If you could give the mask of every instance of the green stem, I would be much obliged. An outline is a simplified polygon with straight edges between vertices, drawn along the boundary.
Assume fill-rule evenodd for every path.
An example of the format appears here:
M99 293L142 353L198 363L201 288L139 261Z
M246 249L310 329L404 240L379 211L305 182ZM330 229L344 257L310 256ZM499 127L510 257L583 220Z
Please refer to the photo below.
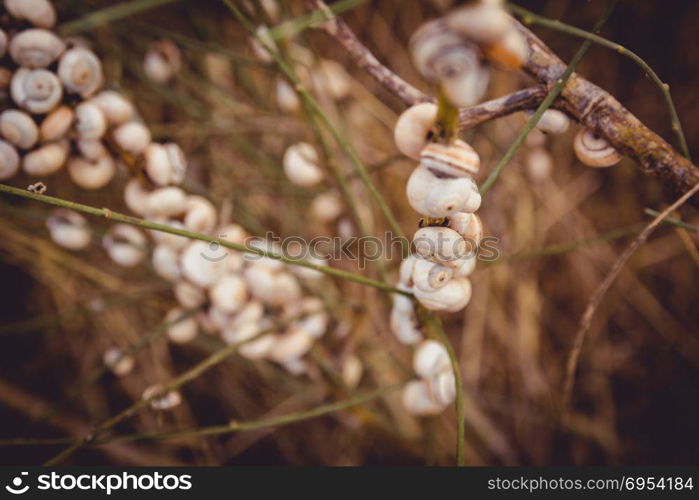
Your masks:
M92 12L84 17L63 24L58 27L59 33L64 36L68 35L72 35L106 24L122 19L143 11L180 0L133 0L128 2L122 2L106 8Z
M549 92L546 97L523 128L513 143L480 188L481 195L484 196L490 190L502 171L509 163L525 140L530 131L534 128L543 114L551 105L558 96L578 64L592 44L592 40L585 40L570 62L568 66ZM609 4L603 15L592 30L598 32L611 14L615 5L617 0L613 0Z
M320 10L315 10L305 15L284 22L276 26L268 32L272 40L278 40L284 38L288 39L309 28L316 24L326 20L334 15L337 15L350 10L362 4L367 2L367 0L342 0L335 2L326 9Z
M699 233L699 226L690 224L677 219L667 217L663 221L663 222L685 229L696 234ZM648 215L655 217L659 216L661 212L648 208L643 211Z
M683 154L687 159L691 159L688 147L678 115L667 84L663 82L652 68L638 55L621 45L589 32L556 20L546 18L514 4L508 4L509 9L522 18L522 22L527 25L538 25L546 27L585 39L610 49L633 60L653 81L660 91L664 99L670 115L672 130L676 135Z
M338 269L315 264L302 260L296 260L283 255L231 242L203 234L188 231L112 211L107 208L98 208L45 195L35 193L3 184L0 184L0 192L22 197L96 216L146 229L154 230L184 237L190 239L214 243L226 248L238 251L257 255L281 261L287 264L309 268L331 276L352 281L392 293L399 293L409 296L413 295L378 281Z

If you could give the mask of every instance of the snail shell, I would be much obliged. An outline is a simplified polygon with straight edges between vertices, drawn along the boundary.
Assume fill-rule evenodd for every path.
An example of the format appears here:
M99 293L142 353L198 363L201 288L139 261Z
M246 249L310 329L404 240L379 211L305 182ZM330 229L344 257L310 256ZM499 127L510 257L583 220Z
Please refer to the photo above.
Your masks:
M56 13L52 3L48 0L5 0L4 4L7 10L14 18L26 20L35 26L42 28L50 28L54 26L56 22Z
M456 395L456 390L455 377L453 371L449 370L440 373L435 376L428 379L428 385L429 391L434 401L445 407L454 402Z
M104 135L107 129L107 121L105 116L98 106L88 101L84 101L75 108L75 128L80 138L85 139L99 139Z
M439 71L444 75L441 82L441 86L447 99L454 105L458 107L469 107L480 101L486 93L490 77L490 72L480 64L480 60L474 49L453 54L441 62Z
M422 214L426 214L427 210L425 206L425 202L428 194L433 186L437 186L442 179L437 178L429 169L419 166L414 169L409 178L406 187L406 193L409 203L413 209Z
M290 359L298 359L309 351L313 344L313 338L304 331L291 325L284 334L277 336L276 341L270 352L270 358L278 362L282 363Z
M422 213L429 216L438 218L450 216L460 211L469 212L477 210L480 206L481 198L473 180L468 177L458 177L440 179L430 187L424 202Z
M435 122L437 114L437 106L432 103L422 103L410 107L403 112L399 117L394 128L394 140L398 150L403 154L411 158L418 160L420 157L420 153L426 144Z
M213 285L222 277L222 271L225 267L225 258L217 260L211 257L212 254L209 243L202 241L192 241L186 246L181 255L180 264L183 276L192 283L203 288L207 288Z
M240 345L237 352L242 356L251 360L257 360L269 357L270 353L276 342L276 335L272 334L267 334Z
M348 96L351 90L351 80L348 74L342 65L333 60L321 59L316 69L312 74L313 84L314 88L320 93L326 94L335 100L341 100Z
M399 279L398 281L401 286L408 287L413 287L413 282L412 277L417 258L411 254L402 261L399 270Z
M155 384L145 389L142 396L142 399L151 401L149 402L151 409L158 411L163 411L170 410L180 405L182 401L182 395L177 391L173 390L161 395L164 387L160 384Z
M420 154L420 165L428 169L436 176L442 178L465 177L471 177L478 174L480 167L480 159L478 154L472 147L462 140L457 140L450 144L432 143L427 144L422 150Z
M250 300L242 306L237 312L233 318L232 325L239 326L248 323L260 323L264 315L264 307L262 303L256 300Z
M574 151L579 160L586 165L593 167L609 167L614 165L621 160L621 155L611 144L591 130L587 129L582 129L575 135L574 146Z
M309 187L318 183L322 180L323 174L322 170L318 167L318 154L311 144L302 142L291 146L286 150L283 160L284 171L291 182L296 185L304 187Z
M336 193L332 191L329 191L318 195L312 200L310 207L310 214L315 219L322 222L327 222L335 220L342 214L343 208L342 201Z
M48 114L41 123L39 130L40 138L42 142L49 142L58 140L62 138L67 134L71 127L75 118L75 114L73 110L67 106L60 106Z
M75 142L77 149L84 158L91 161L96 161L105 156L109 155L109 152L102 141L98 139L77 139Z
M446 23L448 27L463 36L482 44L490 44L495 42L504 36L512 27L512 20L502 6L496 3L476 2L451 11L446 17Z
M189 195L186 200L185 213L183 222L186 229L193 232L204 233L209 233L215 227L217 218L216 209L210 201L203 197L194 195Z
M169 184L172 176L172 167L170 163L166 149L163 145L156 143L152 143L147 146L144 153L145 163L145 170L148 177L156 186L165 186Z
M132 372L135 365L135 361L133 357L129 355L125 355L123 351L117 347L111 347L104 352L103 359L104 365L117 376L125 376Z
M0 58L4 57L5 54L7 49L7 35L4 30L0 29Z
M127 207L133 212L140 215L144 215L146 212L148 199L150 192L139 179L134 178L128 181L124 189L124 200Z
M347 387L354 390L360 383L364 370L362 362L357 356L351 354L346 357L343 363L340 371L341 377Z
M402 404L408 413L417 416L433 416L444 412L445 406L439 404L433 397L429 389L428 381L424 380L414 380L407 383L404 388L401 395Z
M187 246L190 242L188 238L181 236L161 231L153 230L150 233L152 237L156 242L156 243L168 246L176 250L181 250ZM152 218L153 221L176 229L185 229L181 221L155 217L157 218Z
M100 108L111 125L119 125L132 119L135 114L135 110L131 102L118 92L111 90L105 90L92 97L91 101Z
M57 245L70 250L80 250L85 248L89 245L91 238L91 233L86 219L81 215L71 210L65 209L55 209L47 219L46 224L52 239Z
M23 158L22 165L23 169L28 175L37 176L44 176L52 174L60 170L66 161L69 147L68 142L64 140L58 142L48 143L26 154Z
M6 180L12 178L17 172L19 168L20 159L17 151L13 145L3 140L0 140L0 180Z
M564 133L569 129L570 121L566 114L560 111L553 109L547 109L542 115L536 126L537 129L549 134L559 135Z
M445 286L437 290L430 292L425 292L416 288L414 292L416 298L425 308L436 311L456 312L464 308L470 300L472 292L471 284L468 278L454 278L448 282Z
M174 143L166 143L164 146L166 150L171 167L171 178L170 182L174 184L180 184L184 179L187 167L187 162L185 154L178 144Z
M238 344L245 342L253 338L260 333L261 328L259 324L252 322L244 323L236 326L228 325L221 331L222 340L229 345Z
M468 254L466 243L459 233L447 227L425 227L418 230L413 237L413 243L416 255L428 260L439 263L447 263L458 259Z
M9 43L8 49L11 57L19 66L26 68L45 68L55 61L65 51L65 43L52 32L45 29L37 28L32 28L23 31L14 36Z
M461 235L463 239L467 241L473 249L478 247L483 236L483 228L481 220L477 215L472 213L459 212L449 217L449 227Z
M278 78L276 82L275 89L276 102L280 110L287 113L294 113L299 111L301 107L301 103L297 94L293 87L288 82L288 81L282 78Z
M0 134L9 142L22 149L28 149L35 145L38 140L39 134L39 129L29 114L15 109L10 109L3 111L0 115Z
M550 153L545 148L537 147L528 151L525 158L525 164L528 175L533 182L541 182L549 178L553 169L553 159Z
M79 186L85 189L92 190L99 189L107 185L115 175L116 169L114 161L112 157L108 155L101 157L95 161L91 161L85 158L79 157L73 157L69 159L67 168L72 181Z
M515 29L509 29L501 39L490 45L484 47L484 53L488 60L498 67L507 70L514 70L522 67L529 57L529 48L526 40L520 32Z
M416 374L422 378L431 378L436 376L443 372L451 371L451 362L447 351L445 347L442 343L432 340L424 340L416 347L413 358L413 368Z
M407 345L414 345L423 339L423 335L419 328L413 302L409 297L397 294L393 296L393 305L390 317L390 328L400 342Z
M321 311L309 315L295 322L294 326L306 332L310 336L315 339L321 338L327 330L329 319L328 314Z
M228 314L234 313L244 304L247 299L247 289L245 281L240 277L236 275L226 275L209 290L209 298L212 305L221 311Z
M174 287L174 294L178 304L185 308L196 308L205 304L207 300L207 295L205 290L183 279L178 281L177 281ZM179 264L177 264L178 270L179 273Z
M179 265L179 254L177 250L165 245L156 245L153 251L152 260L153 269L158 276L172 282L177 282L181 276Z
M19 106L34 114L42 114L50 111L57 106L63 95L62 85L54 73L44 69L37 69L33 70L25 68L19 68L14 74L11 83L10 91L13 100Z
M103 246L112 260L119 265L125 267L134 267L144 260L146 254L147 240L143 232L133 226L126 224L116 224L111 227L103 239Z
M170 217L180 215L185 211L187 195L183 190L177 187L170 186L153 190L147 197L145 209L145 213L152 217Z
M410 42L410 50L414 66L421 75L429 81L436 83L441 80L441 76L435 67L435 63L452 51L458 51L463 49L467 43L456 33L448 28L446 22L442 19L429 21L421 26L412 36Z
M168 40L162 40L157 42L152 43L145 55L143 65L145 74L154 81L158 83L165 83L171 79L180 69L181 65L181 55L179 50L175 44Z
M118 126L113 132L113 138L117 145L122 149L132 154L137 155L143 153L151 141L151 134L146 126L139 122L131 121Z
M78 94L85 99L98 91L103 84L104 79L100 60L92 51L87 48L78 46L70 49L63 54L59 62L58 69L58 74L66 89L70 93Z
M413 270L412 277L415 287L425 291L433 291L445 286L454 274L454 270L450 267L422 259L416 259Z
M473 254L449 263L450 267L454 268L454 278L462 278L470 276L475 269L477 264L477 254Z

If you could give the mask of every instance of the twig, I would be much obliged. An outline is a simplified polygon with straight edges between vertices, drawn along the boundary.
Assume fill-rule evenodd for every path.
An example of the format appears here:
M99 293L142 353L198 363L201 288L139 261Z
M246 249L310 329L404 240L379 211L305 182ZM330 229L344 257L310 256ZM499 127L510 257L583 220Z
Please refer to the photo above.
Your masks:
M576 333L573 346L568 356L561 407L563 419L565 418L573 389L578 362L583 345L594 315L605 295L626 263L639 246L643 244L668 215L676 210L699 191L699 182L693 188L688 191L655 218L626 249L612 267L591 297L579 323L579 327Z
M35 193L3 184L0 184L0 192L31 199L53 205L74 210L80 212L139 227L168 233L194 240L198 240L217 244L223 247L234 250L258 255L281 261L288 264L309 268L334 277L345 279L393 293L398 293L411 296L411 294L377 281L345 271L301 260L292 259L283 255L231 242L203 234L188 231L112 211L106 208L98 208L45 195Z
M134 0L129 2L123 2L100 10L94 11L83 17L63 24L58 27L59 33L64 36L68 35L72 35L106 24L116 21L143 11L180 0Z

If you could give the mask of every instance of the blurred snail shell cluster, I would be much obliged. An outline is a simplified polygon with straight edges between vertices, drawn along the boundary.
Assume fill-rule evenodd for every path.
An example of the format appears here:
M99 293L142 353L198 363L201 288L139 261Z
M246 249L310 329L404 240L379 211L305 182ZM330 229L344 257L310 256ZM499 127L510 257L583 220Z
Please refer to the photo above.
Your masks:
M408 412L417 416L428 416L442 413L455 399L456 393L455 378L448 353L444 345L434 340L424 340L416 347L413 357L413 369L419 378L408 382L403 388L402 397L403 405Z
M148 220L242 244L250 237L238 224L220 224L215 206L204 197L190 194L180 187L187 170L187 159L177 143L155 143L147 126L139 120L136 109L125 95L105 88L100 58L83 44L75 45L52 32L57 14L49 0L4 0L4 9L11 18L7 30L0 30L0 98L4 104L0 119L0 180L7 181L21 171L50 185L48 178L65 167L73 183L86 190L97 190L109 184L124 161L135 175L124 186L124 200L129 210ZM172 234L152 231L149 235L129 224L112 224L100 242L111 260L122 267L134 267L151 258L154 273L171 282L178 305L166 314L167 336L172 343L190 343L200 331L219 335L225 343L252 341L240 347L240 354L251 359L271 359L297 375L307 371L303 357L327 329L329 318L320 299L303 295L301 280L317 280L320 272L288 265L270 258L245 259L242 254ZM76 212L61 208L53 210L45 224L54 243L75 252L87 248L95 237L85 217ZM144 59L144 73L155 81L166 82L174 77L182 64L178 49L171 41L159 41L150 47ZM321 178L312 146L302 143L288 153L289 177L301 185L316 184ZM104 363L115 375L126 376L134 369L135 359L116 346L105 351ZM149 403L153 409L166 410L179 405L182 396L175 390L160 396L161 385L146 388L144 398L156 397ZM252 244L270 251L275 247L260 239ZM350 367L356 377L357 367Z

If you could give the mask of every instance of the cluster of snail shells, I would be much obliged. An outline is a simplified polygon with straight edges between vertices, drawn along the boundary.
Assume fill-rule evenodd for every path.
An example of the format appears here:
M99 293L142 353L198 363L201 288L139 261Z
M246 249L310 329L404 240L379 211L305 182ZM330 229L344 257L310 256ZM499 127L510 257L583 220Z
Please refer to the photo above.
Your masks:
M404 408L411 414L418 416L427 416L436 415L442 412L454 401L456 394L455 378L448 353L443 344L433 340L423 340L415 349L413 357L413 369L419 378L408 382L403 388L402 401Z

